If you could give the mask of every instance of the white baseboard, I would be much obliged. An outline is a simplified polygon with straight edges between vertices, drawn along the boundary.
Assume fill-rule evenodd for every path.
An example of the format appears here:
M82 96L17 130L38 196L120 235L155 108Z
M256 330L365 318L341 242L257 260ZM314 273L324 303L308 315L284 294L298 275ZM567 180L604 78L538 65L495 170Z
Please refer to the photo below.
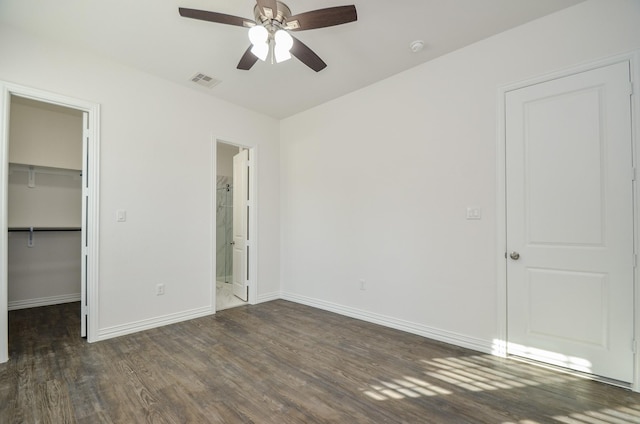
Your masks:
M430 327L423 325L366 311L291 293L281 292L280 297L282 299L306 305L369 322L392 328L458 346L489 354L493 354L493 342Z
M281 295L280 292L271 292L273 293L260 294L257 298L257 303L262 303L275 300L281 299Z
M430 327L420 324L330 302L286 292L272 292L259 295L256 303L261 303L281 299L298 303L388 327L458 346L489 354L493 353L495 347L492 342ZM149 329L210 315L214 313L212 307L204 307L111 327L99 329L97 340L104 340ZM13 310L80 301L81 294L74 294L8 302L8 309Z
M230 275L228 276L216 276L216 282L227 283L233 282L232 281L232 276Z
M53 305L74 302L79 302L81 299L81 293L70 294L53 296L38 298L21 300L9 301L8 304L8 311L30 308Z
M198 318L210 315L214 313L214 309L208 306L207 307L199 308L172 314L157 317L120 325L99 329L96 341L104 340L120 336L167 325Z

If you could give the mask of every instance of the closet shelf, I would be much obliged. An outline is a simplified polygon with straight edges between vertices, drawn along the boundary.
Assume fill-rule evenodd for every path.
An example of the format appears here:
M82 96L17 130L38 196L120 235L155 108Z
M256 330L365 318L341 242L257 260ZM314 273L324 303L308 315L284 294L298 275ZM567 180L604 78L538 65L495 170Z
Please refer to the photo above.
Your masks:
M80 177L82 173L82 169L61 168L44 166L40 165L36 165L22 164L10 162L9 165L9 172L29 172L30 169L39 174L59 175L63 176L76 177Z
M10 232L21 232L42 231L60 232L73 231L81 231L81 227L9 227L8 230Z

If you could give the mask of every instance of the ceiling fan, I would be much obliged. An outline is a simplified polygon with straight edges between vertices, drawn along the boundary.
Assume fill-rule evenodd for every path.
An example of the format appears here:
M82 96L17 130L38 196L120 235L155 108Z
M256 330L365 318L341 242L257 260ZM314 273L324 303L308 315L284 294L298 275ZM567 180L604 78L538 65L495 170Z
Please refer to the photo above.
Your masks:
M293 15L287 5L280 1L274 0L258 0L254 9L255 20L214 12L179 7L180 16L189 18L230 25L250 28L249 35L252 45L247 49L238 63L237 68L243 70L249 70L259 59L264 61L270 54L272 61L280 62L289 59L292 55L316 72L320 71L328 65L312 50L296 38L290 35L289 32L300 31L321 28L349 23L357 20L357 13L354 5L325 8Z

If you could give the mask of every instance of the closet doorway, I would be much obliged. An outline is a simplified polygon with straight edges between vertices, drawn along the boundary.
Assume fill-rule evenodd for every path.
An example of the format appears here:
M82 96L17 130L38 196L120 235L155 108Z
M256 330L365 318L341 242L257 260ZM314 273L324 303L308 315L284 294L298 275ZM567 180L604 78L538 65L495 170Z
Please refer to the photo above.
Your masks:
M252 251L253 215L253 175L252 156L253 150L219 141L217 141L215 147L216 152L215 227L215 255L216 307L217 311L243 305L249 303L253 290L251 265L255 258Z
M0 188L2 202L1 221L4 228L2 239L2 266L0 274L0 362L8 361L8 311L73 302L77 302L81 325L79 337L86 337L90 342L95 340L95 313L90 306L95 305L97 273L97 246L98 128L98 106L82 101L10 84L1 84L3 99L1 113L2 120L0 170L3 179Z

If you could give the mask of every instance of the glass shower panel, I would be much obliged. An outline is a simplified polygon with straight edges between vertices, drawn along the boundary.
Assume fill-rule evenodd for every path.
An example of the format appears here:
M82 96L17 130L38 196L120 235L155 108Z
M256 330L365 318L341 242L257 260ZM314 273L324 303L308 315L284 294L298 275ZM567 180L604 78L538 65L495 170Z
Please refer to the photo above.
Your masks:
M216 193L216 265L216 280L227 283L231 283L232 279L232 269L233 213L233 188L229 181L229 177L218 176L218 181Z

